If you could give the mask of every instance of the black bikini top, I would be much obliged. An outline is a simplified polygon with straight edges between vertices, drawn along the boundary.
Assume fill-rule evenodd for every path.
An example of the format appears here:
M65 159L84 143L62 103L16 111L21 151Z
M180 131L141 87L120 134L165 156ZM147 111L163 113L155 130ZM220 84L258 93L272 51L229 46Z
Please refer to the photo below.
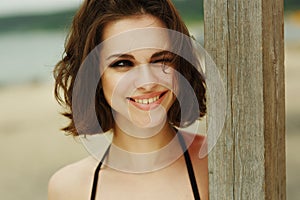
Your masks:
M177 134L181 147L184 152L185 163L186 163L188 173L190 182L195 200L201 200L200 197L194 172L190 157L190 156L186 147L186 145L183 137L178 131ZM94 175L93 183L90 200L95 200L97 189L98 180L99 174L102 164L104 160L107 156L110 148L110 146L109 146L106 151L96 169Z

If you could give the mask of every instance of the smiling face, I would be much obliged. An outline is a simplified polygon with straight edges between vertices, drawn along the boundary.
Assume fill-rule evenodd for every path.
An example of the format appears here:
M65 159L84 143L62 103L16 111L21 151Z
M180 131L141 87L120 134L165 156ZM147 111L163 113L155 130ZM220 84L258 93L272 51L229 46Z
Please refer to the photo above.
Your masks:
M174 79L174 70L172 61L175 57L168 49L169 43L167 34L161 31L165 26L160 20L150 15L142 15L122 19L110 23L104 28L103 37L104 45L101 52L101 69L103 72L101 79L105 98L113 110L115 120L117 124L123 122L130 127L129 123L139 127L147 128L161 126L166 123L167 112L175 100L174 89L175 84Z

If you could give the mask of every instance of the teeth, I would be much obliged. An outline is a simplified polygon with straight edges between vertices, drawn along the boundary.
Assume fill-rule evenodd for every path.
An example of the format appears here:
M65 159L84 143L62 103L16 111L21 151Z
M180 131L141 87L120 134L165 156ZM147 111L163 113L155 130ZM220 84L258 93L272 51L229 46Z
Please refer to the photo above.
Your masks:
M150 99L148 99L148 103L153 103L154 99L152 98Z
M134 99L135 102L142 104L149 104L154 102L158 100L159 98L159 96L157 96L152 98L146 99Z

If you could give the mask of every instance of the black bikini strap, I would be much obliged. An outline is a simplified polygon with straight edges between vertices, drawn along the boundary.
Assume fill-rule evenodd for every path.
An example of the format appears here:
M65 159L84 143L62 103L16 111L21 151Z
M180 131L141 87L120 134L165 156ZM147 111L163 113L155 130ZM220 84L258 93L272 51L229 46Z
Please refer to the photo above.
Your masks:
M192 163L189 155L188 150L186 147L186 145L183 137L179 131L177 131L178 138L182 149L184 153L184 156L188 172L189 177L193 192L194 198L196 200L201 200L200 197L194 172Z
M190 157L183 137L182 136L178 130L177 133L181 147L184 153L184 156L188 172L189 177L193 192L194 198L196 200L201 200L200 197L194 172ZM95 171L93 183L91 196L90 200L95 200L97 190L98 178L101 167L104 160L107 156L110 148L110 146L109 146L103 156Z
M95 200L97 190L98 178L101 167L104 160L107 156L111 145L109 145L109 146L105 152L102 158L95 171L94 176L92 189L91 196L90 200Z

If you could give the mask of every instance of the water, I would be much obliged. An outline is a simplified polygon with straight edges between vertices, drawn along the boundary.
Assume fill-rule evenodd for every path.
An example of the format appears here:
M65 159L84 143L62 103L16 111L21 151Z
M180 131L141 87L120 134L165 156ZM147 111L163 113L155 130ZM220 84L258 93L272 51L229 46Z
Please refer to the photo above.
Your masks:
M53 80L52 75L52 71L54 66L61 57L63 51L63 47L66 34L62 31L55 31L49 32L43 31L45 32L36 32L14 33L0 35L0 85L21 84L25 82L36 81L48 81ZM285 37L286 41L300 40L300 26L289 23L285 23ZM191 30L193 33L193 26ZM199 34L203 36L203 33ZM199 40L199 37L195 37Z
M288 42L298 41L299 43L300 39L300 25L299 21L296 25L296 23L289 22L285 22L285 41Z
M4 85L11 84L18 84L30 81L48 81L52 80L52 71L54 66L61 56L63 51L63 47L66 33L61 32L57 31L58 32L37 32L15 33L10 34L0 35L0 84Z

